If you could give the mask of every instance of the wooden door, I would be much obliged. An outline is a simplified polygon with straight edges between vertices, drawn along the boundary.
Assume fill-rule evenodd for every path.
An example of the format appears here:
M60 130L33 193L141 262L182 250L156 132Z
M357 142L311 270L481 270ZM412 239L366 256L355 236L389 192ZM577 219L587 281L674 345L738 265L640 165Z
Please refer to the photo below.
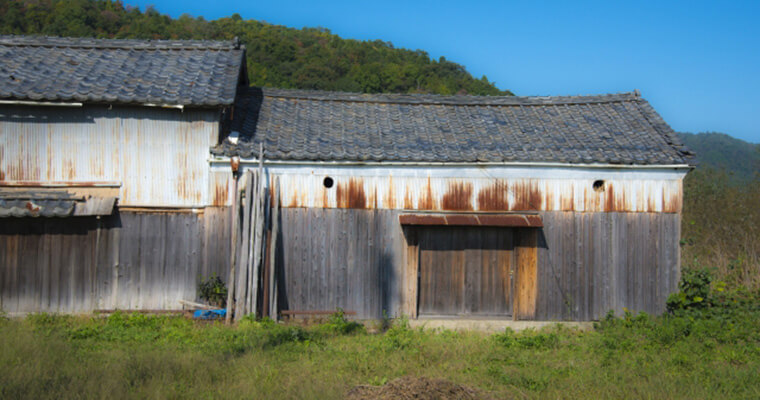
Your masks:
M515 263L514 240L514 230L506 228L462 227L431 227L421 229L419 233L419 290L418 313L423 316L485 316L508 317L512 316L512 276Z

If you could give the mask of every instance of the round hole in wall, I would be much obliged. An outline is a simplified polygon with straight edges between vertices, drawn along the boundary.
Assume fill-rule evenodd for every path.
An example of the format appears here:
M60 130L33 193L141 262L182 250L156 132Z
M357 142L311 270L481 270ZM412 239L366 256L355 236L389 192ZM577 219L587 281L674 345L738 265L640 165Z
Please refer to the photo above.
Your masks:
M598 192L600 192L604 190L605 182L604 180L597 180L593 182L593 189Z
M329 189L330 188L332 187L334 183L333 178L329 177L325 177L323 181L323 183L324 187Z

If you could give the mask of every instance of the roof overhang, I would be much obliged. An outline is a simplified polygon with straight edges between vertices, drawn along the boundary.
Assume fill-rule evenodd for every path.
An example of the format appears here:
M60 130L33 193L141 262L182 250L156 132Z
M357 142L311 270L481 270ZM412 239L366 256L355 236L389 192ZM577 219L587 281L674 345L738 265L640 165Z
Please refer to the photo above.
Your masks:
M27 182L0 182L0 217L61 217L84 216L102 216L111 215L117 200L116 192L112 183L79 183L75 185L68 183L52 183L45 185L38 184L34 185ZM87 188L101 189L99 192L95 191L87 192Z

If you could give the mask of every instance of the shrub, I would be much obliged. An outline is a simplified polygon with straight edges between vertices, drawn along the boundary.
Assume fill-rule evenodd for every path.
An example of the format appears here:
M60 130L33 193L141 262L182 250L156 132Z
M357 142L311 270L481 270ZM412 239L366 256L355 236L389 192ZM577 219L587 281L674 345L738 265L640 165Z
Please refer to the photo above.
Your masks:
M687 269L683 270L681 280L678 285L679 291L670 295L666 302L667 308L670 313L678 310L699 309L707 307L712 304L711 292L712 274L707 268L701 269Z
M413 330L411 329L407 315L402 315L401 317L394 320L390 328L386 332L383 338L383 343L388 350L402 350L411 346L415 340L415 335Z
M327 322L319 326L317 330L330 334L335 334L344 335L358 333L362 333L366 331L364 325L355 321L349 321L346 317L343 308L338 308L336 312L330 315Z
M199 298L207 302L212 305L222 308L226 307L226 302L228 294L228 290L225 284L220 277L214 274L210 278L201 281L198 285Z

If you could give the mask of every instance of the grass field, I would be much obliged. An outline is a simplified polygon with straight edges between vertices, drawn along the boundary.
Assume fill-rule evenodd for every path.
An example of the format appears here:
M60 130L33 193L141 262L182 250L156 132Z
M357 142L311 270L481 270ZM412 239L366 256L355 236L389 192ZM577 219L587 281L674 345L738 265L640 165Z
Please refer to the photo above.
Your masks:
M0 324L0 398L333 398L343 398L348 390L360 384L381 385L400 376L440 378L476 389L489 398L760 398L760 311L757 294L746 293L724 297L708 308L678 311L676 315L653 318L646 315L627 315L598 322L595 330L583 332L557 326L540 331L490 334L411 330L403 321L397 321L384 333L367 333L364 328L336 316L323 324L305 327L247 320L232 328L218 323L198 323L181 318L115 314L107 318L33 315L21 320L3 318Z

